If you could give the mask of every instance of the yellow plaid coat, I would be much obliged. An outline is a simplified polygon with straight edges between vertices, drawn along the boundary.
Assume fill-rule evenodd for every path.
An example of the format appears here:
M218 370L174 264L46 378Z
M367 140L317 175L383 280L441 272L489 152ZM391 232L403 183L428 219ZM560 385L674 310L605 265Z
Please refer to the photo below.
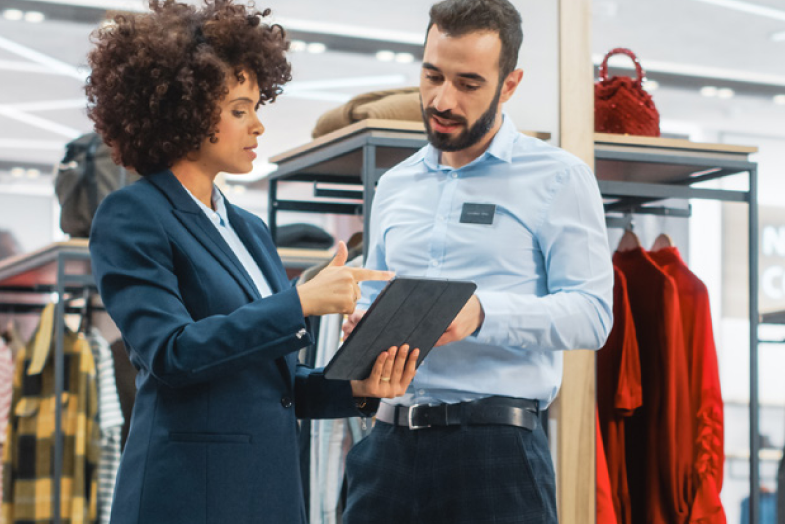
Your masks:
M54 383L54 358L52 332L53 306L47 306L43 314L37 332L28 344L17 356L14 379L11 412L3 455L4 480L1 524L35 524L50 523L53 519L53 469L55 410ZM100 452L100 437L96 418L98 409L95 366L90 347L84 337L65 330L64 346L65 380L61 399L62 411L62 426L64 438L60 517L63 524L93 523L97 520L96 484L96 468Z

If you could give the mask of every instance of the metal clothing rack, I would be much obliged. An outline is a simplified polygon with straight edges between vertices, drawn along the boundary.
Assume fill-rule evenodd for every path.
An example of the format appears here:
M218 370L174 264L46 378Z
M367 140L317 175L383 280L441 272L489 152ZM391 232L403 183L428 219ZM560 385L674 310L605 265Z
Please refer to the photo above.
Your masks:
M65 242L54 243L32 253L11 258L0 262L0 312L17 314L39 312L56 297L56 304L54 320L56 345L54 355L55 395L58 399L62 394L64 386L64 352L65 313L83 310L65 307L69 296L83 298L85 290L94 290L95 286L91 274L88 241L84 239L75 239ZM62 407L60 402L55 402L55 415L52 495L53 523L60 524L61 484L63 457Z
M595 170L603 197L612 200L606 206L606 212L625 211L636 213L651 203L667 199L699 199L748 204L749 323L750 371L750 524L759 524L760 479L759 404L758 377L758 253L757 164L748 160L749 155L757 152L757 148L722 144L701 144L683 140L626 136L607 134L595 134ZM744 173L748 175L748 190L730 190L693 187L698 183Z
M638 137L597 133L594 138L595 170L607 214L651 214L686 218L691 215L691 208L675 209L657 204L666 199L699 199L747 203L749 216L749 251L750 399L750 524L758 524L759 480L758 406L758 301L758 248L757 165L748 158L757 148L719 144L704 144L675 139ZM275 240L278 213L284 211L323 213L364 214L365 231L369 226L370 209L376 184L385 171L412 154L427 143L422 124L385 120L369 120L360 122L270 159L279 166L269 179L269 226ZM730 190L695 187L699 183L747 172L749 182L747 190ZM308 200L295 201L279 199L279 188L289 182L305 182L314 184L313 197ZM349 189L335 192L324 189L327 184L348 185ZM608 226L624 224L624 218L608 216ZM526 133L541 138L548 139L548 134Z

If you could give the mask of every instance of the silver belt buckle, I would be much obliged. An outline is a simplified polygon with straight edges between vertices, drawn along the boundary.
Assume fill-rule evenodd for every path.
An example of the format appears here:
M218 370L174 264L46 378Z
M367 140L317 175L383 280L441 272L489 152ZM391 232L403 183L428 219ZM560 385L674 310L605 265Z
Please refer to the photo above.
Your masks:
M431 404L415 404L409 407L408 416L408 421L409 429L412 430L422 429L431 427L431 425L424 425L420 426L414 425L413 420L413 415L416 408L423 407L429 407Z

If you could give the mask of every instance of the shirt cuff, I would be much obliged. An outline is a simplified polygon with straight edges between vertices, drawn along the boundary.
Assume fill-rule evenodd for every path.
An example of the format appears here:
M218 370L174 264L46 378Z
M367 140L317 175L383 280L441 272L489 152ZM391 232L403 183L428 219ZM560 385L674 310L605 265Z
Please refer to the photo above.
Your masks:
M479 301L484 313L484 320L480 328L471 336L475 336L478 342L489 344L503 345L502 341L506 340L508 334L507 329L509 327L499 320L505 318L504 300L503 297L505 293L484 291L477 291L475 294Z

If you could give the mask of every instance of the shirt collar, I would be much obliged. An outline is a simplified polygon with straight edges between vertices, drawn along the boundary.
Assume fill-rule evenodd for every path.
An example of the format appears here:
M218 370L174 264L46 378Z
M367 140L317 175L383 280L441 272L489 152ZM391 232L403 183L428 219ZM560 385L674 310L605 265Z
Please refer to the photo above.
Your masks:
M469 165L473 164L491 156L507 163L512 163L512 146L518 134L512 119L504 113L502 115L503 120L502 124L485 152L479 157L470 163ZM423 161L428 168L433 171L439 170L441 166L439 162L440 151L429 143L426 147L422 157Z
M225 226L228 222L228 217L224 197L215 185L213 185L212 190L211 200L215 210L208 207L193 195L188 188L183 185L184 188L188 194L206 215L211 219L216 213L220 219L220 224Z

